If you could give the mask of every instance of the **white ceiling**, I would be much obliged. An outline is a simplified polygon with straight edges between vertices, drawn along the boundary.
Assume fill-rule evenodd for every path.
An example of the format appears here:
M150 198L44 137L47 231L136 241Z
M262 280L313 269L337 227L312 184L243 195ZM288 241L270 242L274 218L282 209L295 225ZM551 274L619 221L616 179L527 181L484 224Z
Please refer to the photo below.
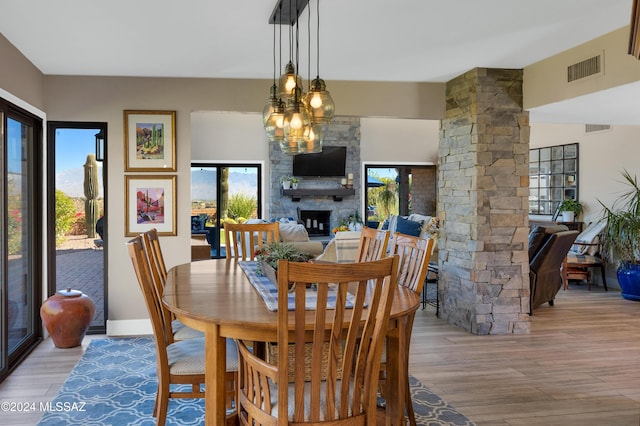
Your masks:
M330 85L330 80L444 82L475 67L521 68L629 24L632 0L321 0L320 5L320 74ZM55 75L145 76L235 78L273 78L273 26L267 22L277 0L112 0L99 2L87 0L3 0L0 12L0 32L44 73ZM539 108L531 112L531 121L578 122L617 124L640 124L640 107L640 85L631 85L610 92L617 97L614 103L606 92ZM299 39L301 72L307 77L307 12L301 18ZM282 27L283 63L288 59L288 27ZM312 73L315 78L315 30L312 30ZM314 11L317 0L310 0Z

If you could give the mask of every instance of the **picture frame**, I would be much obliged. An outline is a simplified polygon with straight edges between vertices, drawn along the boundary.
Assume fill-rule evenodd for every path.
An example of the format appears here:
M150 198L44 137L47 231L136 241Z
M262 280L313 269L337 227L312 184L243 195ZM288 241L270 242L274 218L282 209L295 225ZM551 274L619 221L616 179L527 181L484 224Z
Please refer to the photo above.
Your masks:
M146 171L152 172L156 171L176 172L176 128L175 123L176 111L146 111L124 110L125 168L125 172Z
M129 237L138 235L151 229L156 228L160 236L177 236L177 202L176 193L177 175L143 175L139 176L125 175L125 236Z

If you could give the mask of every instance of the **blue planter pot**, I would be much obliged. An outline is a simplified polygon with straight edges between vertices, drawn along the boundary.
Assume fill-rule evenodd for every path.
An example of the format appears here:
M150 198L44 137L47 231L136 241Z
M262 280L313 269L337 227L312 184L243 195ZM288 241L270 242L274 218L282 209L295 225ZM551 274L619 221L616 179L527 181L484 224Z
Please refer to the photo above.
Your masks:
M629 300L640 301L640 265L636 264L622 263L617 270L617 276L622 292L622 297Z

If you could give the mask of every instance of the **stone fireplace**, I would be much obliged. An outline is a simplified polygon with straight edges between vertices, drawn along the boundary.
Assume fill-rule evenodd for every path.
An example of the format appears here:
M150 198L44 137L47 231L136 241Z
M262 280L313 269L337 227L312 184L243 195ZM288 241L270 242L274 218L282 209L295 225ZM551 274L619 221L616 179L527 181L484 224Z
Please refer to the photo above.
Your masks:
M300 179L298 196L284 195L280 181L281 177L292 175L293 167L293 156L281 152L279 144L271 144L269 149L270 163L270 186L271 198L269 206L269 214L271 218L290 217L298 220L305 225L310 236L330 236L332 228L338 225L340 220L349 216L358 210L363 217L361 188L362 182L360 160L360 117L339 116L334 118L326 131L323 144L327 146L347 146L346 167L345 173L354 175L354 193L343 195L340 190L340 177L307 177ZM329 212L329 218L315 218L318 227L314 229L314 218L310 216L311 222L311 227L307 227L307 217L299 217L298 211ZM321 222L323 230L319 230Z

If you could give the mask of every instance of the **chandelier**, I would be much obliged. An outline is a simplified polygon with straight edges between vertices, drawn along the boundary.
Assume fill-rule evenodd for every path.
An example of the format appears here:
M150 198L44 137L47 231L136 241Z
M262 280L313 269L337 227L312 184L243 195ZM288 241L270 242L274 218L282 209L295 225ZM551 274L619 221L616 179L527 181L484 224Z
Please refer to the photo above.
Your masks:
M263 111L263 122L268 141L279 144L282 151L293 155L298 154L320 152L325 131L333 116L335 107L332 97L326 89L326 83L319 76L319 0L316 0L316 15L317 19L316 34L316 57L317 77L310 82L308 91L304 93L302 79L296 71L299 71L298 19L310 0L279 0L268 22L274 25L273 36L273 84L270 88L269 95ZM280 56L282 56L282 24L289 26L289 60L280 78L276 81L276 23L280 29ZM311 7L309 7L308 20L309 46L309 62L311 57Z

